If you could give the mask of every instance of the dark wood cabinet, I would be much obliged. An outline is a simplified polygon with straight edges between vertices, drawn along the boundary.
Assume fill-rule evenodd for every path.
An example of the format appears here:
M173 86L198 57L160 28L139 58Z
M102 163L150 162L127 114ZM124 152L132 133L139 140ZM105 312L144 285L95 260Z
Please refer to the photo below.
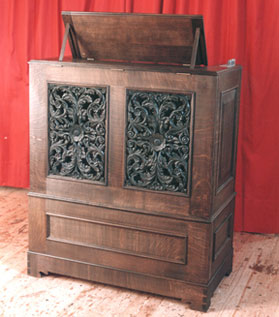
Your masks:
M232 245L234 205L234 190L239 98L241 75L241 67L207 66L202 16L72 13L64 12L63 16L73 55L73 60L63 62L63 50L59 61L30 61L30 180L28 273L32 275L55 273L177 298L190 303L193 309L207 310L212 294L223 277L231 271L233 250Z

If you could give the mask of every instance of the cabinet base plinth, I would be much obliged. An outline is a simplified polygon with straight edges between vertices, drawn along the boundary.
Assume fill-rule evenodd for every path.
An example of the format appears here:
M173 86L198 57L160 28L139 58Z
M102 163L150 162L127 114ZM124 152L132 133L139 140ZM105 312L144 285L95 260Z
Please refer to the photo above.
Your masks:
M232 255L228 256L208 284L200 284L184 281L150 275L146 275L134 272L124 271L117 269L59 257L28 251L28 274L37 277L41 277L50 273L78 278L91 281L125 288L138 291L161 295L173 298L180 299L184 303L188 304L191 309L202 311L207 311L210 305L210 301L214 291L224 276L230 271L232 260Z

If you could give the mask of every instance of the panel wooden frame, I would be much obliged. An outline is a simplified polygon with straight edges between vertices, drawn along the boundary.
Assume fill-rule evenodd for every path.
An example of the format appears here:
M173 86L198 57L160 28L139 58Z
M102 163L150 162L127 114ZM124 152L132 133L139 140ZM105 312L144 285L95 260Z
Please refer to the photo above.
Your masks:
M236 141L237 130L236 132L237 126L236 127L237 117L237 102L238 88L237 86L221 92L220 99L220 114L219 116L220 120L219 127L220 129L219 134L218 149L217 177L216 184L216 190L218 194L226 185L228 183L234 178L235 173L236 151L236 147L237 139ZM223 108L230 102L225 102L224 98L225 99L232 93L234 94L233 105L233 111L232 132L232 143L230 163L230 172L226 179L222 179L221 173L222 174L221 168L222 170L222 157L224 142L226 143L227 140L224 140L224 134L227 128L224 124L225 109Z
M46 213L47 219L47 229L48 235L47 240L59 242L78 246L82 246L97 249L105 250L113 252L131 255L174 263L186 264L187 248L187 236L183 237L172 234L163 233L145 229L128 226L121 224L110 223L57 214Z

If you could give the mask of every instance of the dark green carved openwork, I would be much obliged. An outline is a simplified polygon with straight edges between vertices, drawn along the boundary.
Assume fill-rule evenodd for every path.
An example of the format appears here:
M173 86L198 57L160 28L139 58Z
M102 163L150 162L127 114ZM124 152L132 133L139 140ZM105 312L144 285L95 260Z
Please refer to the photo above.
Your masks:
M191 135L191 94L172 93L145 91L127 90L126 100L127 106L126 147L125 186L132 186L139 187L150 190L174 192L189 194L189 170Z
M104 183L106 175L105 171L106 151L106 120L107 98L107 88L93 87L86 87L52 84L51 82L48 86L48 96L49 126L48 136L49 138L49 174L94 181Z

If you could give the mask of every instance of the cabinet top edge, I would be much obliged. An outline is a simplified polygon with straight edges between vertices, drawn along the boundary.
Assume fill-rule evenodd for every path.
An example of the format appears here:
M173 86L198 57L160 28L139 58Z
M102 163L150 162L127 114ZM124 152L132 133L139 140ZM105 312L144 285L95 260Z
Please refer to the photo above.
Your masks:
M29 65L34 64L41 64L60 67L71 67L94 68L99 68L111 70L136 71L163 72L169 73L184 74L206 75L211 76L217 76L221 73L243 69L240 65L238 65L231 67L227 67L223 65L207 66L197 66L191 70L189 66L176 65L158 64L137 63L113 62L104 61L106 62L95 61L73 60L72 59L62 62L55 60L48 59L50 60L30 60L28 63Z
M203 19L203 15L198 14L194 15L180 14L175 14L147 13L137 13L117 12L99 12L79 11L62 11L61 14L64 15L68 15L72 16L75 15L82 16L80 15L87 16L153 16L165 18L168 17L182 18L197 19Z

